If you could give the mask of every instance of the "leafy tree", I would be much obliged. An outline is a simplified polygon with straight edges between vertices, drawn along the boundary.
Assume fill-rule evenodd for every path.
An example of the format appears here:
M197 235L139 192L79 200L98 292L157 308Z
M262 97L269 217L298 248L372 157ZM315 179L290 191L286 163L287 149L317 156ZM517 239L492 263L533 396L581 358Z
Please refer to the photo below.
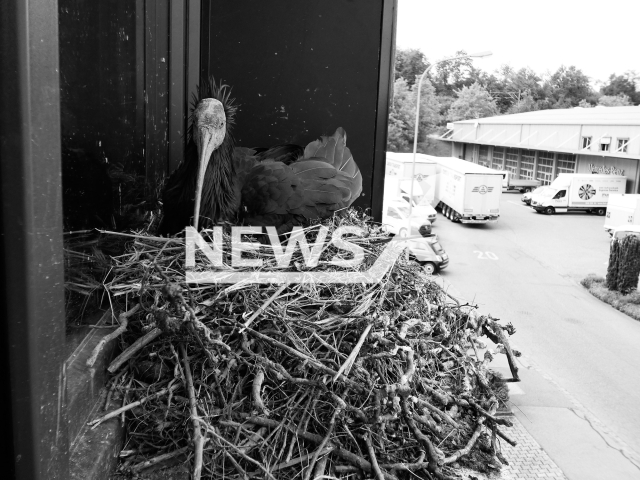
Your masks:
M395 79L404 78L408 85L411 86L416 82L416 77L420 77L428 66L429 65L425 56L419 49L396 49L395 62Z
M509 114L522 113L532 111L540 110L538 102L534 98L532 94L527 89L524 93L519 100L512 104L506 113Z
M411 87L404 78L400 78L394 82L394 95L390 113L388 136L388 148L393 151L406 151L413 144L415 124L416 96L415 85ZM422 87L421 92L420 123L418 131L418 142L424 142L427 134L440 122L440 105L435 95L435 90L430 81L424 81Z
M579 102L578 106L582 108L592 108L595 106L585 99L583 99Z
M500 113L495 101L486 89L478 83L475 83L468 87L463 87L456 92L457 98L452 104L448 116L449 120L453 121L483 118L497 115Z
M602 95L598 100L598 105L610 107L619 106L628 106L632 105L629 96L622 93L614 96Z
M573 66L568 67L562 66L545 82L544 88L546 97L550 100L551 108L569 108L578 106L580 100L592 97L594 93L590 87L589 78L580 70Z
M637 90L636 83L639 77L635 72L631 71L621 75L612 74L609 78L609 83L601 88L600 91L604 96L611 97L616 97L622 95L627 96L630 100L631 104L636 104L640 103L640 92Z
M468 86L476 82L476 77L480 71L474 69L471 58L467 57L442 62L437 64L435 68L436 72L434 76L434 84L438 95L447 95L452 96L456 90L458 90L464 86ZM461 56L466 55L466 52L461 50L456 52L454 56Z

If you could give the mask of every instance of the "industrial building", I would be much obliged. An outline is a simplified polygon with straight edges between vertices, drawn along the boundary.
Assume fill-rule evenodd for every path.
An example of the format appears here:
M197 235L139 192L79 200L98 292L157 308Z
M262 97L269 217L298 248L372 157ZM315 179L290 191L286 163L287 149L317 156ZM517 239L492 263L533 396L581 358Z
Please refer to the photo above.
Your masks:
M561 173L599 173L625 175L627 179L626 193L640 193L640 106L622 107L604 107L545 110L454 122L447 125L448 131L440 138L452 143L452 156L499 170L508 170L518 178L539 179L544 186L550 183Z

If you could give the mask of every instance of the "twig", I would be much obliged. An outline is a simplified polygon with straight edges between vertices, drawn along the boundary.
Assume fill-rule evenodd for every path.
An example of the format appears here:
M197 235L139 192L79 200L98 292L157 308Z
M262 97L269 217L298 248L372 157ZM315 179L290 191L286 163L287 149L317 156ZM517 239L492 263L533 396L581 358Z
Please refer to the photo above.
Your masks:
M195 455L192 480L200 480L201 476L203 459L204 437L203 437L200 429L199 418L197 411L197 404L191 370L185 346L181 343L180 348L182 354L188 391L191 414L191 418L193 426L193 439Z
M372 464L365 459L342 448L334 448L333 453L334 453L345 460L356 465L363 470L368 472L372 472ZM319 444L323 441L324 437L306 432L287 425L283 426L300 437L306 440ZM255 417L244 414L238 414L239 417L244 418L247 422L266 426L275 427L279 426L279 422L272 420L259 417ZM396 476L386 473L384 473L385 480L397 480ZM327 447L331 446L334 447L334 444L328 444ZM220 424L224 424L224 421L220 421Z
M413 402L425 407L429 410L433 412L448 423L455 428L459 428L459 424L454 420L446 413L442 411L425 400L417 397L412 396L411 399Z
M333 377L333 381L336 381L344 372L344 375L348 375L352 366L356 359L364 342L366 339L373 325L374 324L369 323L366 327L362 333L358 341L350 354L343 364Z
M204 426L208 433L212 434L214 437L230 447L246 460L258 466L262 471L266 473L269 478L276 480L270 472L261 464L257 461L253 459L243 452L236 446L217 433L214 428L199 419L198 421L204 424Z
M128 404L116 410L110 412L102 417L89 422L88 421L88 425L92 425L94 428L105 421L118 416L120 414L136 407L143 404L152 399L160 397L171 391L176 390L180 385L176 384L169 387L163 389L153 394L143 398L139 400Z
M164 454L154 457L146 461L137 464L131 467L131 471L134 473L137 473L141 471L163 462L170 459L181 455L187 452L189 447L184 447L177 450Z
M480 417L476 428L473 434L465 446L461 449L456 452L452 455L444 459L444 464L448 464L452 463L456 461L461 457L469 453L475 444L477 440L482 432L485 417Z
M238 331L241 333L262 313L263 313L270 304L287 288L288 284L284 283L281 287L277 289L275 293L264 302L247 320L243 325L243 327Z
M141 304L138 304L128 311L119 314L119 320L120 324L118 328L101 339L94 349L86 364L89 367L93 367L99 354L106 344L120 335L127 329L128 322L128 318L139 310Z
M428 471L434 474L439 474L438 459L438 454L433 444L429 438L420 431L413 418L412 413L409 408L407 397L403 396L401 400L404 419L407 425L411 430L416 440L424 446L426 450L428 458Z
M113 373L118 370L118 368L136 354L136 353L163 333L160 328L154 328L142 337L138 338L133 344L124 351L109 365L108 370L109 372Z
M268 416L269 412L264 403L261 396L261 390L264 379L264 371L260 366L255 374L253 383L252 388L253 399L256 410L266 416Z
M384 480L384 476L378 464L376 456L374 447L370 437L370 432L366 432L361 436L366 443L370 459L373 471L374 471L378 480Z
M334 410L326 433L322 441L318 447L309 465L306 473L303 480L309 480L320 453L325 447L329 442L334 430L337 417L346 406L346 404L341 397L335 397L338 404ZM348 389L342 394L343 398L348 393Z

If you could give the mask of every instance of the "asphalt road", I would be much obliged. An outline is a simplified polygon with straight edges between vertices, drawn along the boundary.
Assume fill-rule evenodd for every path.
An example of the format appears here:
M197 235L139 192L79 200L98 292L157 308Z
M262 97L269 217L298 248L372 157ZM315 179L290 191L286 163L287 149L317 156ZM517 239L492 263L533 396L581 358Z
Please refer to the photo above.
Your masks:
M501 202L501 216L497 224L479 225L454 224L440 214L433 228L450 257L449 267L442 271L440 280L450 292L462 299L477 304L481 312L513 323L517 330L512 339L513 344L609 429L612 435L623 440L636 454L640 452L640 324L591 296L578 282L590 272L605 276L610 239L603 229L604 218L584 213L568 213L549 216L538 214L520 202L520 195L504 191Z

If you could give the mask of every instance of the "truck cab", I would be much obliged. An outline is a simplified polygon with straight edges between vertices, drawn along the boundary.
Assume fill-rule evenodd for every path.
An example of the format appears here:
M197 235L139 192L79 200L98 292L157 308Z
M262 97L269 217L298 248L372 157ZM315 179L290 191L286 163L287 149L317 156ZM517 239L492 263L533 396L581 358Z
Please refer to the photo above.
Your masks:
M447 267L449 262L448 254L444 250L438 239L437 235L433 235L428 237L409 240L409 249L412 255L423 267L427 274L432 274Z
M551 187L532 198L531 205L536 211L548 214L553 214L559 211L567 211L569 204L567 192L568 187L560 188L561 189Z

